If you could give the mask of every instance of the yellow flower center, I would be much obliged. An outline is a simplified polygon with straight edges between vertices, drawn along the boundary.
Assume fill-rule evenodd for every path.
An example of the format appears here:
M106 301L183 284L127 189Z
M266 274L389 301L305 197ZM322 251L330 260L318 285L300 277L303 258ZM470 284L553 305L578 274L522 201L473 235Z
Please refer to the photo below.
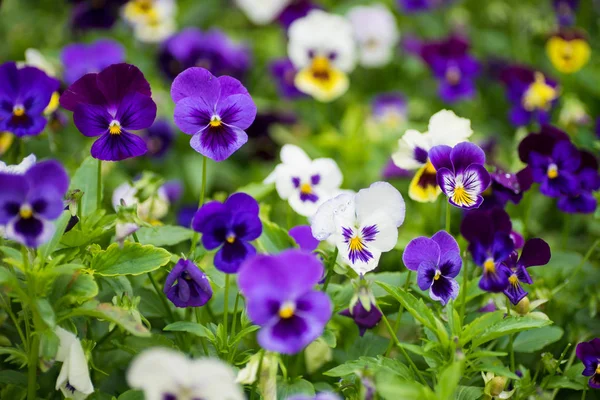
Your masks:
M312 188L310 184L308 183L304 183L300 186L300 190L302 194L311 194L312 192Z
M31 218L33 214L32 209L28 204L23 204L20 208L19 213L20 217L24 219L27 219Z
M495 273L495 263L493 259L492 258L488 258L484 263L484 268L485 272L491 273Z
M15 105L13 108L13 115L17 117L20 117L24 115L25 113L25 108L21 105Z
M523 105L526 110L531 111L535 109L548 109L552 101L556 99L558 94L556 89L546 83L544 75L539 72L535 72L535 80L529 87L524 94L523 99Z
M236 238L237 237L233 234L231 234L226 237L226 241L231 244L231 243L235 243L234 242Z
M512 274L509 278L509 282L512 286L516 286L518 283L518 276L517 278L516 274Z
M364 245L362 241L358 235L357 235L350 239L349 244L350 251L361 251L364 249Z
M597 367L595 372L596 374L600 374L600 362Z
M112 135L120 135L121 133L121 126L119 122L120 121L113 120L109 125L109 133Z
M320 80L328 80L330 77L330 64L328 58L321 56L317 56L313 58L311 67L311 71L314 78Z
M295 311L296 307L294 302L289 302L289 301L282 304L279 310L279 314L280 318L284 319L288 319L294 316Z
M548 166L547 173L547 177L551 179L555 179L559 174L558 172L558 168L556 164L551 164Z
M215 115L211 117L210 124L211 127L220 127L222 124L220 117L216 115Z
M454 189L454 191L452 195L452 198L453 202L459 206L469 206L475 202L471 197L467 191L462 184L458 184Z
M441 271L440 270L436 270L435 277L434 275L434 280L436 281L440 278L441 274Z

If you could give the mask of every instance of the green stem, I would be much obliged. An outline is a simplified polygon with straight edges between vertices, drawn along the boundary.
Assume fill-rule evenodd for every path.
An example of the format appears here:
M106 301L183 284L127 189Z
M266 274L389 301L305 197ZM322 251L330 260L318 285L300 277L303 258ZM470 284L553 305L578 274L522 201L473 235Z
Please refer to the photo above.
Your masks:
M461 324L464 325L464 320L466 307L467 297L468 274L468 269L469 261L465 261L464 267L463 270L463 279L461 291L461 297L460 318Z
M39 353L39 337L35 332L32 340L32 344L30 348L28 364L28 391L27 400L37 400L36 390L37 392L37 368Z
M207 161L207 157L203 157L202 172L202 180L200 196L199 195L198 209L200 209L204 203L205 194L206 188L206 179ZM199 237L199 233L194 231L192 238L191 246L190 251L188 257L192 259L198 243Z
M568 246L567 247L569 236L570 228L571 222L570 224L571 218L572 218L570 214L565 213L564 216L563 228L562 233L562 250L566 250Z
M514 334L511 334L509 337L509 347L510 359L510 363L511 371L514 372L515 372L515 362L514 345L513 347L514 341Z
M448 201L446 205L445 228L446 232L450 233L451 223L451 205Z
M236 299L235 299L233 315L231 331L231 336L234 336L236 333L237 317L240 295L239 290L236 295Z
M264 350L260 350L260 354L259 363L255 379L252 385L251 394L250 400L254 400L256 392L256 389L259 382L261 376L261 372L264 358L265 352Z
M337 246L336 246L332 255L328 261L326 269L327 273L324 284L322 289L324 293L327 289L330 281L333 274L333 270L336 262L339 250L338 250Z
M581 399L581 400L585 400L586 398L587 390L588 392L587 386L586 389L582 392Z
M572 365L575 359L576 353L576 347L575 347L572 352L566 365L564 369L562 370L563 372L569 370L569 369ZM556 388L552 393L551 400L554 400L556 397L560 389L558 388ZM560 363L557 364L560 365Z
M591 256L593 252L600 243L600 239L597 239L588 250L585 255L581 262L576 268L570 275L573 276L578 276L578 274L583 267L584 265Z
M21 251L23 262L24 271L27 278L27 284L29 295L29 304L27 307L31 309L31 329L27 334L30 341L29 343L28 372L28 391L27 400L34 400L38 397L36 396L37 386L37 370L39 355L39 337L36 331L36 320L35 311L33 305L35 302L35 290L32 271L30 271L29 256L26 246L22 246ZM27 327L29 323L27 318L25 321Z
M27 346L27 340L23 333L17 318L12 309L10 299L9 297L8 302L3 298L5 297L0 294L0 298L7 313L13 322L20 338L25 348L29 348Z
M225 279L224 300L223 321L224 330L227 335L228 329L228 310L230 282L230 274L226 274Z
M397 332L399 328L402 315L404 308L402 303L401 302L398 311L396 320L394 326L394 332ZM411 273L413 272L409 269L408 272L406 280L404 287L404 292L408 292L408 289L410 285ZM391 340L390 342L387 349L384 356L388 357L393 347L393 343Z
M102 160L98 159L97 170L97 199L96 206L97 204L97 209L101 209L102 195Z
M198 324L202 324L201 321L201 309L200 307L196 307L195 310L196 321ZM204 338L201 337L200 340L205 356L209 356L209 354L207 346Z

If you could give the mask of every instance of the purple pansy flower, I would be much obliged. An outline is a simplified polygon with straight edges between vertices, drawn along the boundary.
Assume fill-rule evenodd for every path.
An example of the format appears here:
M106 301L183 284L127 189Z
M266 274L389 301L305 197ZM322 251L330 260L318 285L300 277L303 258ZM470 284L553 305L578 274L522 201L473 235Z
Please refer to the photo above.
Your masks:
M576 185L576 189L569 194L560 196L557 203L558 208L562 211L568 213L582 213L587 214L595 212L597 205L597 201L593 192L600 190L600 174L598 174L598 161L594 155L586 151L580 151L581 162L579 168L575 173Z
M365 334L366 330L374 327L382 320L382 312L371 302L369 309L365 308L359 299L352 307L341 311L339 314L353 319L355 324L359 327L359 335L362 336Z
M57 90L60 84L58 80L51 78L42 71L33 67L18 68L14 62L8 62L0 65L0 132L10 132L18 137L38 135L42 132L47 122L44 112L50 101L53 93Z
M388 92L386 93L382 93L374 97L371 103L371 112L373 117L376 121L384 124L390 127L396 127L406 121L407 115L407 106L405 97L399 92Z
M585 369L583 370L582 375L590 377L589 382L589 386L595 389L600 389L600 338L596 338L588 342L583 342L578 344L576 350L576 354L579 359L584 365Z
M244 260L256 254L256 249L249 242L259 237L262 232L262 224L259 217L259 206L255 199L244 193L234 193L223 203L214 200L202 206L196 213L192 222L192 228L196 231L202 233L202 243L207 250L212 250L220 247L215 256L214 261L215 267L225 273L236 273Z
M570 194L576 190L578 182L575 173L578 169L581 162L580 153L574 145L569 141L560 141L555 144L552 152L549 156L532 151L529 156L529 165L532 175L534 181L541 184L540 189L541 193L549 197L557 197L563 194Z
M37 164L28 169L23 175L19 175L7 173L0 173L0 224L5 226L6 237L30 247L35 248L48 241L53 235L55 228L52 222L62 214L64 207L63 199L68 189L69 183L69 177L61 164L55 161L45 161Z
M306 395L295 395L287 398L286 400L341 400L341 399L337 394L329 392L322 392L315 395L316 396Z
M515 244L511 237L512 229L512 224L508 215L503 209L496 208L491 210L473 210L466 214L461 225L461 234L469 243L469 250L476 265L483 267L483 274L479 284L482 290L493 292L502 292L508 286L510 273L510 269L503 264L514 250Z
M459 285L454 279L458 274L462 266L462 260L460 256L460 249L455 239L448 233L444 231L439 231L430 238L424 237L419 237L414 239L409 242L403 254L403 262L409 270L417 271L417 282L421 290L425 290L430 289L430 297L444 305L451 299L455 299L458 295L459 291Z
M121 63L125 61L125 51L122 45L114 40L106 39L101 39L89 44L83 43L73 43L64 47L61 53L61 60L64 67L64 79L67 84L71 84L83 76L88 73L96 73L113 64Z
M191 228L191 226L194 216L198 209L197 205L185 205L180 208L177 214L177 224L187 228Z
M483 201L482 193L490 186L490 176L484 166L485 162L485 154L477 145L467 142L458 143L454 148L443 145L433 147L429 152L429 158L436 171L437 184L448 199L451 204L459 208L470 209L478 208Z
M171 147L175 138L175 136L172 125L167 119L162 118L156 120L152 125L143 132L142 136L146 142L148 147L148 155L152 157L159 158L163 157Z
M546 265L549 261L551 257L550 247L543 239L535 238L527 241L524 246L519 258L518 254L515 250L503 264L510 269L509 284L503 292L513 304L516 305L529 293L522 288L521 283L533 284L533 280L527 271L527 267Z
M191 260L180 259L168 275L166 279L163 291L167 297L175 306L180 308L193 307L199 307L204 305L211 299L213 292L209 282L203 271L198 268Z
M236 79L228 76L214 77L207 69L195 67L186 70L176 77L171 88L171 95L175 105L174 117L176 125L185 133L193 136L190 142L191 147L199 153L216 161L222 161L226 159L248 141L248 136L244 130L252 124L256 115L257 109L250 95L244 86Z
M156 105L152 99L150 86L141 71L133 65L123 63L110 65L99 73L90 73L85 75L70 86L61 96L60 103L66 109L72 111L75 125L83 135L90 137L100 136L91 147L91 155L99 160L116 161L143 155L147 152L147 146L144 140L130 131L148 128L154 121L156 114Z
M83 30L90 29L110 29L118 18L121 6L125 4L128 0L70 0L75 4L72 9L71 20L71 26L75 29L79 29Z
M315 4L309 0L292 0L282 11L279 15L278 18L279 23L287 30L294 21L301 18L307 16L310 11L314 9L321 9Z
M296 242L301 249L311 252L315 250L319 246L320 241L313 237L311 227L308 225L301 225L293 227L289 230L289 234Z
M420 46L420 53L421 57L429 66L438 80L439 84L439 95L443 101L450 103L466 98L472 98L475 93L475 86L474 81L479 72L480 67L478 62L468 53L469 49L469 43L463 38L456 36L450 36L449 38L439 41L425 43Z
M576 16L576 12L579 5L579 0L553 0L552 2L558 21L561 26L569 26L575 23Z
M298 70L294 66L289 58L282 58L271 61L270 65L270 71L276 82L279 95L284 98L291 99L308 96L297 89L294 82Z
M453 0L398 0L398 3L401 9L406 13L412 13L426 11L434 9L450 3Z
M249 68L251 61L250 50L246 45L236 44L223 32L217 29L213 29L207 32L203 32L196 28L185 28L168 39L162 44L159 54L159 65L164 74L170 79L174 79L178 74L191 67L202 67L208 69L213 75L229 75L241 79Z
M480 207L482 209L489 209L497 207L504 208L509 201L517 205L522 199L523 193L531 187L532 181L531 170L526 168L516 173L509 173L499 169L490 174L491 180L491 184L488 189L483 193L484 201Z
M332 303L325 292L314 290L314 286L320 281L324 270L321 261L313 255L299 249L288 249L276 255L259 255L248 260L239 271L238 285L247 302L248 314L253 323L261 326L258 336L258 342L265 350L287 354L296 354L321 335L332 314Z

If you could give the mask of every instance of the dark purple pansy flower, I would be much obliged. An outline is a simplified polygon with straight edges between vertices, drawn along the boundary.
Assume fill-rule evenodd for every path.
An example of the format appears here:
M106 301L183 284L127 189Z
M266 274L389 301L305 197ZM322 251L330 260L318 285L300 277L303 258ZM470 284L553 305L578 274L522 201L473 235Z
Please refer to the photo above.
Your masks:
M213 29L207 32L203 32L196 28L185 28L168 39L162 44L159 54L159 65L164 74L170 79L174 79L179 74L190 67L201 67L209 70L213 75L229 75L241 79L249 68L251 61L250 51L247 46L235 43L223 32L217 29Z
M301 18L307 16L309 12L315 9L319 9L321 8L310 0L293 0L287 7L283 9L278 18L279 23L287 30L294 21Z
M455 239L448 233L444 231L439 231L430 238L424 237L419 237L414 239L409 242L403 254L403 262L409 270L417 271L417 282L421 290L430 290L430 297L444 305L451 299L455 299L458 295L459 291L459 285L454 279L458 274L462 266L462 260L460 256L460 249Z
M480 208L487 209L498 207L504 208L509 201L517 205L522 199L524 191L531 187L532 181L531 170L527 168L517 173L508 173L499 169L495 172L490 174L491 180L491 184L488 189L483 193L484 201Z
M598 172L598 161L594 155L586 151L580 151L580 156L581 162L577 171L575 171L576 187L574 191L566 195L560 196L557 203L558 208L562 211L568 213L580 213L587 214L595 212L597 205L597 201L592 192L600 190L600 175Z
M190 260L180 259L168 275L166 279L163 291L167 297L175 306L180 308L193 307L199 307L204 305L211 299L213 292L209 282L205 274Z
M462 99L474 97L475 92L475 79L479 73L480 67L479 63L468 53L469 49L469 42L463 38L456 36L451 36L443 40L425 43L420 46L420 56L429 66L432 70L439 83L439 94L442 100L451 103Z
M426 11L430 10L449 4L453 0L398 0L398 3L401 9L406 13L412 13Z
M60 84L58 80L51 78L42 71L33 67L18 68L14 62L8 62L0 65L0 132L9 132L18 137L37 135L41 133L46 125L47 120L43 113L50 101L53 93L58 89Z
M360 300L357 300L352 307L341 311L339 314L353 319L355 324L359 327L359 335L363 336L367 329L370 329L376 326L382 319L382 313L372 302L369 309L365 308Z
M297 71L289 58L274 59L270 64L270 71L276 82L279 95L284 98L291 99L308 96L297 89L294 82Z
M382 174L383 179L389 180L391 179L408 178L412 176L414 172L400 168L395 164L391 158L390 158L384 167Z
M72 9L71 20L71 26L75 29L85 30L90 29L108 29L112 27L119 15L120 8L129 0L70 0L75 4Z
M553 5L558 21L561 26L569 26L575 23L576 16L576 12L579 5L579 0L553 0Z
M523 236L519 233L513 230L510 234L511 240L513 241L515 250L516 249L520 249L524 246L525 242Z
M453 148L443 145L433 147L429 152L430 161L436 170L436 177L437 183L452 205L465 209L471 209L478 208L483 201L482 193L489 187L491 178L484 166L485 162L485 153L475 144L468 142L463 142L458 144Z
M256 254L256 249L249 242L259 237L262 232L262 224L259 217L259 206L255 199L244 193L234 193L223 203L214 200L202 206L196 213L192 222L192 228L196 231L202 233L202 243L207 250L212 250L220 247L215 256L214 261L215 267L225 273L236 273L244 260Z
M144 140L129 131L147 129L154 121L156 114L156 105L152 99L150 86L141 71L133 65L123 63L110 65L99 73L90 73L85 75L70 86L61 96L60 103L66 110L73 111L74 124L82 134L89 137L99 137L92 146L91 155L95 158L107 161L117 161L144 155L147 151L147 146Z
M238 285L247 302L247 311L252 322L262 327L257 336L258 343L266 350L286 354L296 354L321 335L332 314L332 305L328 295L321 291L314 290L314 286L320 281L324 270L321 261L313 255L298 249L288 249L276 255L258 255L245 262L239 272Z
M197 212L198 208L196 205L185 205L180 208L177 214L177 221L178 225L188 228L191 228L192 221L196 212Z
M64 72L63 76L66 83L71 84L83 76L88 73L96 73L113 64L121 63L125 61L125 51L122 45L114 40L106 39L101 39L89 44L83 43L73 43L64 47L61 53L61 60L64 67Z
M312 235L312 231L310 225L301 225L293 227L289 230L289 234L296 242L301 249L311 252L315 250L318 246L320 242Z
M577 189L578 183L575 171L577 171L581 162L580 151L569 141L559 141L555 145L550 155L541 154L533 150L529 155L528 163L531 170L534 182L541 184L540 189L541 193L549 197L558 197L564 194L568 195L572 193Z
M252 124L257 112L257 108L245 87L236 79L228 76L214 77L207 69L195 67L186 70L176 77L171 88L171 95L175 105L174 117L176 125L185 133L193 136L190 142L191 147L199 153L216 161L222 161L226 159L248 141L248 136L244 130Z
M533 281L527 270L528 267L546 265L549 261L551 257L550 247L543 239L535 238L527 241L524 246L520 258L515 250L504 263L512 272L508 278L509 284L503 292L513 304L516 305L529 293L522 288L521 283L533 284Z
M7 238L17 241L29 247L35 248L49 240L53 235L55 228L52 222L62 214L64 207L64 197L69 187L69 177L61 164L55 161L45 161L37 164L28 169L23 175L0 173L0 221L0 225L4 225Z
M371 103L371 112L375 120L391 127L396 127L406 121L407 115L407 107L406 100L403 94L399 92L388 92L386 93L382 93L374 97Z
M465 216L461 225L461 234L469 243L469 250L476 265L483 267L483 275L479 283L481 290L493 292L503 292L509 284L510 269L503 264L515 249L515 244L511 237L512 229L512 224L508 215L503 209L496 208L489 210L477 210L469 211Z
M146 142L148 147L148 155L157 158L163 157L171 147L175 138L172 125L167 119L162 118L156 120L153 124L142 133L142 136Z
M589 382L589 386L596 389L600 389L600 338L596 338L588 342L583 342L578 344L576 350L576 354L579 359L584 365L584 369L582 375L590 377Z

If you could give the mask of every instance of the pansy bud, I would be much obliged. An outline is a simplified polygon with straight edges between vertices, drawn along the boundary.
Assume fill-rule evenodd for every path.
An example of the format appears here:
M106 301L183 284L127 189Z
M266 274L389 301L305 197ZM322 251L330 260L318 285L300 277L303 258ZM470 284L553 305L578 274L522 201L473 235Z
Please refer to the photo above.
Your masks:
M521 315L526 315L530 310L530 302L528 298L529 297L524 297L516 306L516 311Z
M346 316L352 318L359 329L360 336L363 336L367 329L370 329L376 326L380 321L382 317L381 311L376 307L374 298L369 288L364 286L359 289L358 294L356 294L350 304L349 308L340 312L340 315Z
M507 378L505 377L503 377L497 376L492 379L486 384L486 393L488 388L489 389L488 393L492 396L499 396L503 391L505 387L507 382Z

